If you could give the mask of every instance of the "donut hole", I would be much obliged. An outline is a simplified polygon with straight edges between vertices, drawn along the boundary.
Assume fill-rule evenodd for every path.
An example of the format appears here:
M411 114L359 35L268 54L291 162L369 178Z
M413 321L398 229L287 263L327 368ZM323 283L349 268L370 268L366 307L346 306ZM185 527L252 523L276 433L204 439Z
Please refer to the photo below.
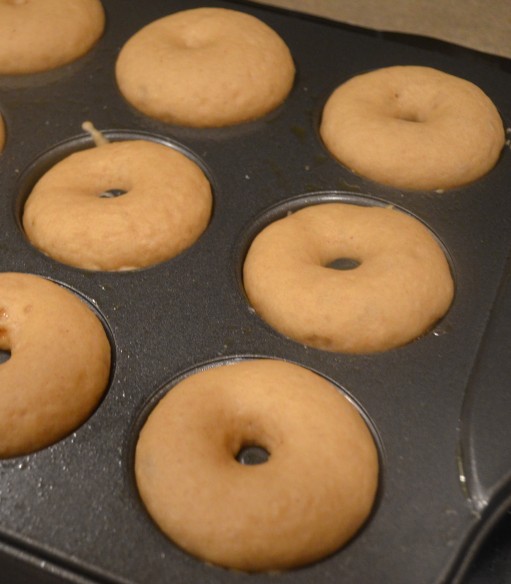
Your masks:
M9 360L11 356L11 352L8 350L6 350L0 349L0 365L8 361Z
M404 111L406 112L401 112L398 114L397 119L398 119L405 122L414 123L421 123L425 120L417 113L419 112L408 111Z
M353 258L347 257L341 257L333 260L325 265L325 267L332 269L343 271L351 270L355 269L361 265L361 262Z
M404 102L402 97L399 92L395 92L393 96L395 101L394 106L396 109L393 114L396 119L404 122L419 123L424 122L425 120L423 115L421 115L417 108L412 106L412 105L408 99Z
M99 197L102 198L116 198L120 196L125 195L128 191L123 189L119 189L113 188L112 189L108 189L100 193Z
M254 465L263 464L267 462L270 458L270 454L268 450L262 446L255 444L248 444L242 446L239 450L235 457L236 461L243 465Z

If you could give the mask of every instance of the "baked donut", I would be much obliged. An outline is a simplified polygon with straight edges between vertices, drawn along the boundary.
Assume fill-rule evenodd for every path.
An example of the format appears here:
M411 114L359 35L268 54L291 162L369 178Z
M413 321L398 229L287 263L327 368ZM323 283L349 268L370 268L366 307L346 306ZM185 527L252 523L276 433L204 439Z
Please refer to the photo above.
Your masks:
M26 201L23 216L23 227L31 243L46 254L60 262L84 269L109 271L134 269L149 266L172 258L194 243L208 225L212 208L212 194L209 182L197 164L177 150L148 140L127 140L106 144L74 153L58 163L40 178ZM122 196L111 197L99 196L114 190L126 191Z
M371 433L357 409L325 379L305 368L285 362L261 359L214 367L188 377L172 388L153 410L141 431L136 448L135 475L141 498L151 516L167 536L183 549L208 562L230 568L248 571L282 570L313 562L339 549L358 531L371 512L378 484L378 455ZM257 445L269 453L268 461L255 465L243 465L236 460L239 451L249 445Z
M284 101L291 89L294 80L295 68L289 49L277 33L256 17L234 10L218 8L196 8L178 12L154 21L135 34L122 48L116 64L116 76L120 91L129 103L144 114L168 123L199 127L217 127L231 125L255 119L273 110Z
M355 76L337 88L326 102L321 120L320 133L326 147L334 157L353 172L380 183L403 189L418 190L442 190L465 185L483 176L495 166L505 143L505 132L501 118L492 101L475 85L468 81L428 67L414 66L394 66Z
M249 301L257 313L276 330L301 343L329 351L359 353L382 351L403 345L423 334L447 311L452 301L454 287L449 265L439 244L422 223L400 211L389 208L338 203L325 203L306 207L269 225L256 236L249 249L243 267L244 286ZM353 269L335 269L329 266L338 260L354 261Z
M23 74L40 72L52 69L74 61L89 51L103 33L106 18L100 0L5 0L0 3L0 74Z
M111 353L110 345L100 321L84 302L66 289L39 276L17 273L1 273L0 278L0 349L10 352L10 358L0 365L0 457L11 457L29 453L50 445L73 431L88 418L101 399L109 381Z

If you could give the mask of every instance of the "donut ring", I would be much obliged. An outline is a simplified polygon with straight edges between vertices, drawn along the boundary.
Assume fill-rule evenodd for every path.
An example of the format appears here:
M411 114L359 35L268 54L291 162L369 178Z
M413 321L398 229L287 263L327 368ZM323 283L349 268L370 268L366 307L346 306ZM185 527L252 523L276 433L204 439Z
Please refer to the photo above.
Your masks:
M278 34L257 18L245 13L222 8L199 8L181 11L152 22L129 39L120 52L116 66L116 73L119 89L128 102L146 115L169 123L199 127L216 127L242 123L259 117L274 109L284 101L292 87L295 71L294 63L288 48Z
M73 431L88 418L101 399L109 380L111 351L109 342L100 321L86 305L73 294L60 286L35 275L15 273L2 273L0 277L0 349L11 353L10 359L0 365L0 457L10 457L29 453L50 445Z
M26 201L23 217L23 227L32 244L51 257L63 263L89 270L127 270L149 266L172 258L194 243L206 228L210 218L212 207L212 195L209 182L198 165L181 153L167 146L144 140L129 140L109 143L72 154L51 168L37 183ZM104 198L99 195L115 189L127 192L123 196Z
M7 0L0 2L0 74L26 74L50 70L76 60L90 50L103 33L106 18L100 0L41 0L37 1L23 0Z
M215 367L190 376L171 389L151 413L142 430L136 447L135 472L140 495L149 513L165 534L182 548L206 561L226 567L249 571L281 570L313 562L339 549L360 529L373 507L378 481L378 454L371 434L356 408L326 380L311 371L290 363L262 359ZM267 449L270 456L266 463L248 466L237 463L236 456L242 447L255 444Z
M454 287L449 265L442 249L425 226L405 213L389 208L361 206L342 203L325 203L304 208L269 225L256 236L249 249L244 264L243 273L245 290L250 303L257 313L276 330L301 343L330 351L357 353L383 351L408 343L424 333L447 311L452 301ZM327 266L339 258L353 260L360 265L354 269L338 270Z
M326 147L334 157L353 172L377 182L399 188L414 190L442 190L465 185L483 176L495 166L505 143L505 132L499 113L489 98L475 85L468 81L428 67L412 66L395 66L377 70L354 77L337 88L329 98L324 108L320 128L320 133Z

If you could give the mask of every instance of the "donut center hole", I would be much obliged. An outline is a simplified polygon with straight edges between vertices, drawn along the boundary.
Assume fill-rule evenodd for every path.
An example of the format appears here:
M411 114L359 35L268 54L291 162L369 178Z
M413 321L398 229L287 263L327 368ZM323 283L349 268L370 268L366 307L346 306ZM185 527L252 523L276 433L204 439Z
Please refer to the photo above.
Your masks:
M400 120L407 122L415 123L419 123L422 121L420 117L418 115L411 113L407 114L404 114L400 116L399 117Z
M239 451L235 457L238 462L243 465L254 465L263 464L269 460L270 454L264 447L257 445L250 445L242 446Z
M424 121L424 117L420 115L417 111L411 110L407 108L399 108L396 116L398 120L406 122L415 123L420 123Z
M116 189L112 188L102 192L99 196L101 198L116 198L123 195L127 193L127 191L122 189Z
M424 121L424 119L416 110L405 103L403 103L403 99L402 95L398 92L394 93L395 107L394 114L395 118L401 121L415 123L419 123ZM405 100L406 103L409 100Z
M6 362L10 359L11 355L11 352L8 350L1 350L0 348L0 365Z
M352 270L360 266L361 262L352 258L343 257L337 258L325 265L325 267L337 270L343 271Z

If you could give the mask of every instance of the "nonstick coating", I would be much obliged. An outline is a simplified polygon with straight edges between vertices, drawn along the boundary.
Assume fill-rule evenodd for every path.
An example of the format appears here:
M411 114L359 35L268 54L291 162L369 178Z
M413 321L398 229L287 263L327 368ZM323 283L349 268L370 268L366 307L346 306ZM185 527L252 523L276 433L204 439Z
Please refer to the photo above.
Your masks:
M0 461L0 582L150 584L177 583L227 584L356 583L430 584L460 580L488 531L509 506L511 461L508 429L506 351L510 341L507 262L511 241L510 153L507 145L497 166L485 177L468 186L441 193L400 191L369 182L337 164L323 147L317 130L322 107L331 90L354 74L393 64L428 65L473 81L493 99L507 127L511 118L511 73L490 60L439 42L417 47L406 37L379 35L317 19L239 2L215 2L210 5L244 9L270 24L288 43L297 64L297 80L289 98L279 109L260 120L232 128L201 130L165 125L135 112L119 94L113 74L116 57L123 43L142 26L173 11L204 5L196 1L104 0L108 23L104 37L87 57L56 71L19 78L0 78L0 108L7 125L7 145L0 159L0 270L35 273L64 284L87 300L103 319L112 342L114 358L111 384L105 397L89 421L61 442L31 455ZM244 574L210 566L184 553L159 532L140 503L133 478L133 451L139 427L158 398L181 376L212 364L253 357L279 357L313 369L338 384L359 407L374 430L381 454L381 478L377 505L368 523L346 548L316 564L281 574ZM252 237L268 221L302 205L326 200L392 204L422 220L440 240L452 265L457 290L452 309L432 331L409 345L380 354L354 356L325 352L300 345L276 333L251 310L242 291L242 260ZM87 119L112 139L147 137L181 149L202 165L214 188L214 213L209 227L197 243L175 259L144 270L119 273L89 272L59 264L31 247L19 226L24 201L37 178L66 154L93 144L80 128Z

